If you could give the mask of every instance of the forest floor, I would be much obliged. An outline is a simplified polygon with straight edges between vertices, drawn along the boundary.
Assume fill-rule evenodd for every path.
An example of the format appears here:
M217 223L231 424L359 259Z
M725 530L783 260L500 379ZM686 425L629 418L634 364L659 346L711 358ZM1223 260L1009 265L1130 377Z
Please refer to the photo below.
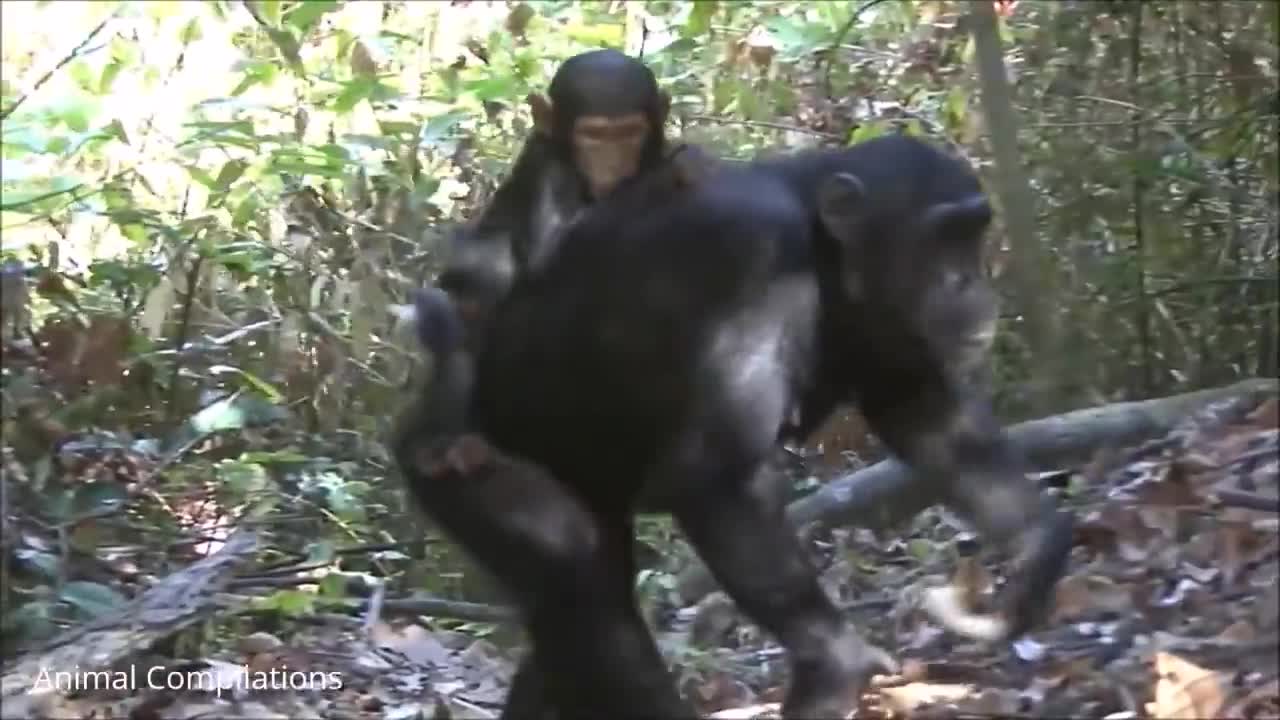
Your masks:
M827 530L816 545L825 562L824 583L870 640L895 652L903 665L901 676L876 678L856 716L867 718L1067 717L1126 718L1280 718L1280 533L1277 451L1280 404L1274 394L1259 401L1224 400L1203 409L1164 436L1134 448L1098 453L1090 463L1046 478L1080 517L1071 569L1057 591L1055 608L1043 629L999 648L962 640L938 627L920 608L921 590L951 581L981 601L999 586L998 567L956 552L965 529L943 509L928 510L900 534L878 536L866 530ZM373 610L362 618L320 612L269 635L261 632L225 643L225 650L197 660L173 660L181 652L164 644L165 630L146 631L163 621L131 621L132 635L80 664L80 670L133 668L133 685L66 692L16 691L21 681L13 663L6 663L4 717L97 718L479 718L497 717L514 663L491 642L463 632L430 630L422 624L386 619ZM721 593L714 593L695 606L672 612L657 633L684 692L708 718L775 718L786 675L782 650L739 615ZM148 687L138 668L163 668L158 677L202 677L206 687ZM188 604L201 580L183 579L176 586ZM84 657L102 641L83 638L72 647ZM255 686L249 677L280 677L276 687ZM28 674L53 662L47 658L26 666Z

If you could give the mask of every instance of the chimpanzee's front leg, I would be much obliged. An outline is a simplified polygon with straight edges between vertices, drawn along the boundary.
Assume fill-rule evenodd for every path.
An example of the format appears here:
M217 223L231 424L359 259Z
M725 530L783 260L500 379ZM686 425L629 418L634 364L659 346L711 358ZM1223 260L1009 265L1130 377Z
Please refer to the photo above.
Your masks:
M782 708L784 718L843 717L855 706L872 673L892 671L896 664L885 651L867 643L839 612L818 582L817 572L785 516L783 504L773 485L776 469L765 463L757 467L724 468L687 481L692 490L673 502L673 513L699 554L730 597L750 618L775 635L789 653L793 680Z
M990 403L980 392L953 382L944 374L905 376L901 369L890 368L886 375L866 381L859 404L873 431L915 471L923 474L940 499L971 521L986 541L1016 553L1010 584L1002 599L1005 628L998 639L1010 639L1025 632L1042 619L1050 607L1052 589L1067 567L1072 542L1073 518L1069 512L1056 510L1052 501L1024 476L1026 463L992 413Z

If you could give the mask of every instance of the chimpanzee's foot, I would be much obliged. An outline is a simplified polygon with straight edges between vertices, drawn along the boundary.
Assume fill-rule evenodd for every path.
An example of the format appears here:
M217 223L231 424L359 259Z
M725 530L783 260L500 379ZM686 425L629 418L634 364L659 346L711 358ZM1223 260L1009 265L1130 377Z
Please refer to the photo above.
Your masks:
M872 675L897 673L899 665L886 651L865 641L856 631L847 626L827 639L819 657L803 657L797 652L793 665L792 683L782 707L782 718L844 718L857 708L862 694L868 686Z

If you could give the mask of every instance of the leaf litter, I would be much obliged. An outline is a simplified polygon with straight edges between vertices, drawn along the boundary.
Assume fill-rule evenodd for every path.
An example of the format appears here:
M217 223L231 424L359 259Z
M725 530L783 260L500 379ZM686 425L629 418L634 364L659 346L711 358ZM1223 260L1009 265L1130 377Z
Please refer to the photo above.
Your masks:
M901 535L883 538L863 529L831 530L818 549L825 567L822 582L871 641L896 650L903 667L900 676L876 678L855 716L862 718L1086 717L1109 718L1280 718L1280 634L1280 489L1277 478L1277 397L1250 406L1237 399L1215 403L1189 417L1166 436L1123 451L1102 452L1082 468L1045 475L1063 486L1058 492L1080 517L1070 570L1059 586L1047 625L999 648L961 638L938 627L920 605L927 588L950 582L974 609L981 609L1002 583L998 565L976 559L973 536L942 508L922 512ZM6 705L28 717L85 718L496 718L515 662L489 641L458 631L434 629L420 616L407 620L315 613L278 634L252 633L212 657L182 660L147 654L128 662L205 672L218 688L51 693L37 706ZM787 678L781 649L737 612L723 594L714 593L655 629L682 690L703 716L722 720L776 717ZM305 679L282 688L246 688L242 678L275 671Z

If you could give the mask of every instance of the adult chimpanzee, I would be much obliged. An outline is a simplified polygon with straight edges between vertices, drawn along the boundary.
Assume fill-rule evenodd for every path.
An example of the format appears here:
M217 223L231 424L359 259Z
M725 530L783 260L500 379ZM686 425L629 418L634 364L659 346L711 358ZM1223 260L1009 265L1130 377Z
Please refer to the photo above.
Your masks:
M850 708L870 673L889 663L845 622L820 588L762 468L777 442L812 431L840 400L855 399L880 437L992 540L1028 553L1008 601L1013 634L1029 626L1065 563L1070 527L1022 477L1020 460L992 416L987 398L964 383L966 364L982 356L994 305L980 272L981 239L991 211L969 169L918 141L893 136L845 149L715 169L712 177L655 205L643 178L602 200L571 227L538 272L521 275L496 309L478 359L469 426L499 448L546 491L532 516L549 520L546 534L524 521L525 545L513 542L497 497L422 498L426 512L465 528L458 540L480 559L506 553L492 568L514 592L534 640L534 657L518 671L505 716L536 717L549 705L564 716L691 717L676 694L633 601L632 515L638 504L669 508L729 595L788 648L794 671L784 716L834 716ZM428 482L407 440L395 449L411 483Z
M450 293L468 325L485 315L490 301L501 296L515 275L538 263L552 248L558 235L579 210L608 193L620 182L657 166L665 152L664 128L670 99L658 87L654 75L642 62L615 50L603 49L574 55L558 68L549 86L549 98L538 94L528 96L535 127L514 162L511 171L479 218L453 235L450 262L438 279L439 286Z

